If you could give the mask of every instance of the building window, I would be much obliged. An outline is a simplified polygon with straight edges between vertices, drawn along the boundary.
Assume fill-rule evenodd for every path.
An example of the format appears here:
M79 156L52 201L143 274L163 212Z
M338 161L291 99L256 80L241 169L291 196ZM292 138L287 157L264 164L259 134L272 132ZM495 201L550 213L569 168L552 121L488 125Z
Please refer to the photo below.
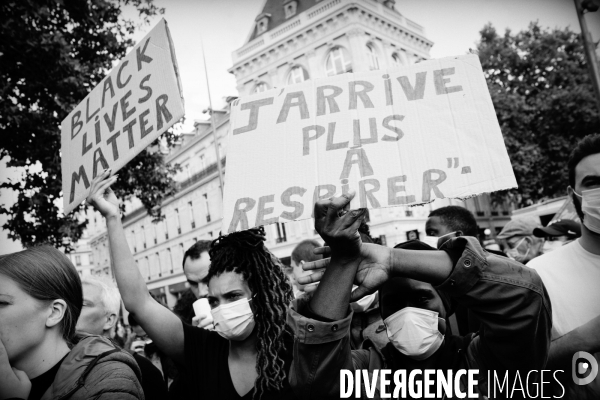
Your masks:
M169 265L170 269L170 273L173 273L173 263L171 249L169 248L168 247L167 252Z
M166 217L163 221L164 225L165 239L166 240L168 240L169 239L168 228L167 220Z
M203 154L199 156L200 163L199 161L200 169L200 171L204 170L206 167L206 163L204 155Z
M206 193L202 195L204 199L205 208L206 216L206 221L207 223L211 222L211 219L209 206L208 197L207 193Z
M155 263L158 265L155 265L155 266L158 271L158 276L161 277L162 275L160 267L160 257L158 252L156 252L155 255Z
M336 75L348 72L352 72L352 68L349 56L347 55L346 51L338 47L331 50L328 56L326 63L326 72L328 76Z
M392 56L393 65L396 67L401 67L405 65L403 58L399 53L394 53Z
M309 77L308 74L305 69L300 66L294 66L288 75L287 82L288 85L292 84L299 83L306 81Z
M276 223L276 243L280 243L285 242L287 241L287 237L286 233L285 224L281 223Z
M137 245L136 236L134 230L132 230L131 233L134 243L133 252L136 253L137 253Z
M92 266L94 258L93 256L93 253L90 253L89 258L89 262Z
M181 227L180 222L179 213L178 209L175 209L176 221L177 230L178 234L181 234Z
M189 201L188 203L190 215L191 227L193 229L196 227L195 220L194 221L193 206L192 201Z
M256 17L255 22L256 20L256 25L257 35L259 35L267 31L268 29L268 25L269 19L271 15L266 13L263 13Z
M379 68L379 62L376 51L373 45L368 43L367 48L367 56L370 70L378 70Z
M153 224L153 228L154 236L153 240L155 245L157 244L157 239L158 235L157 228L156 224Z
M146 238L144 226L141 226L142 235L143 241L143 248L146 249L147 247L146 242Z
M81 257L82 256L78 255L76 256L75 257L75 262L77 266L81 266Z
M254 90L254 93L260 93L268 90L269 89L267 84L264 82L259 82L256 86Z
M291 17L295 15L297 10L297 1L293 0L288 2L284 4L284 8L285 14L286 19Z

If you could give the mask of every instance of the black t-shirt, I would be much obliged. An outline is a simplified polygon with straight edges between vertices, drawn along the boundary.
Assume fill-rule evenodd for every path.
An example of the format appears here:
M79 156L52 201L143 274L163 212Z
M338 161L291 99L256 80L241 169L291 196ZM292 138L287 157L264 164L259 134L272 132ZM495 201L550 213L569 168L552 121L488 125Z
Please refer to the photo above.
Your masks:
M249 400L253 398L254 388L242 397L236 391L231 378L228 363L229 341L223 338L217 333L183 323L184 331L184 345L187 388L188 398L217 399L222 400L237 399ZM282 390L274 392L263 393L262 400L296 399L287 379ZM286 353L283 358L285 362L286 373L288 377L292 359L292 341L286 344Z
M39 400L50 386L53 382L62 362L66 357L68 353L60 361L47 371L35 378L31 379L32 386L28 400Z

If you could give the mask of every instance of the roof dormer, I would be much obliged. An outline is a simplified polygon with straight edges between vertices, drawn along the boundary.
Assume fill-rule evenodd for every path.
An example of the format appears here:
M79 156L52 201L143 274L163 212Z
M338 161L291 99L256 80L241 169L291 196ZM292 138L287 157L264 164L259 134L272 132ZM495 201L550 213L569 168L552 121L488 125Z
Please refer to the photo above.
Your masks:
M296 0L283 0L283 4L285 16L286 20L296 15L298 1Z
M267 31L268 29L269 19L271 18L271 14L267 13L261 13L261 14L257 16L255 20L256 24L256 32L257 36Z

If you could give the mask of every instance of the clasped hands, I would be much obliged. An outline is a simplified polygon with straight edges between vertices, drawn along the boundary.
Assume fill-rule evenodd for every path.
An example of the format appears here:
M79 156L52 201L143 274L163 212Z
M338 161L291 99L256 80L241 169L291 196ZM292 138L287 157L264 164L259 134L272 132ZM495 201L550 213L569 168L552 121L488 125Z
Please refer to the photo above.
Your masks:
M362 243L358 229L365 215L365 209L348 211L351 199L356 195L353 191L342 196L316 202L314 210L315 229L328 246L314 249L315 254L329 255L332 257L302 264L302 269L307 270L315 270L313 274L298 279L299 283L305 285L320 281L329 263L336 263L348 266L358 264L354 282L359 287L352 292L350 301L354 302L374 292L391 277L391 249L379 245Z

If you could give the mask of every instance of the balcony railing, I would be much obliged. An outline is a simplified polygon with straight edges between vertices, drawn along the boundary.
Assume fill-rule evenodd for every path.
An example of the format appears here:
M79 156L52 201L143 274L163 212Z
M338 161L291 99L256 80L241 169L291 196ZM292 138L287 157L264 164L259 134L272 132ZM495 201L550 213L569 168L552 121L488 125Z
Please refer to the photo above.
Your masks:
M177 191L181 191L186 189L194 184L217 171L218 171L218 167L216 162L211 164L204 169L193 175L186 180L182 182L177 184ZM222 167L225 167L226 163L225 157L223 157L222 161Z

